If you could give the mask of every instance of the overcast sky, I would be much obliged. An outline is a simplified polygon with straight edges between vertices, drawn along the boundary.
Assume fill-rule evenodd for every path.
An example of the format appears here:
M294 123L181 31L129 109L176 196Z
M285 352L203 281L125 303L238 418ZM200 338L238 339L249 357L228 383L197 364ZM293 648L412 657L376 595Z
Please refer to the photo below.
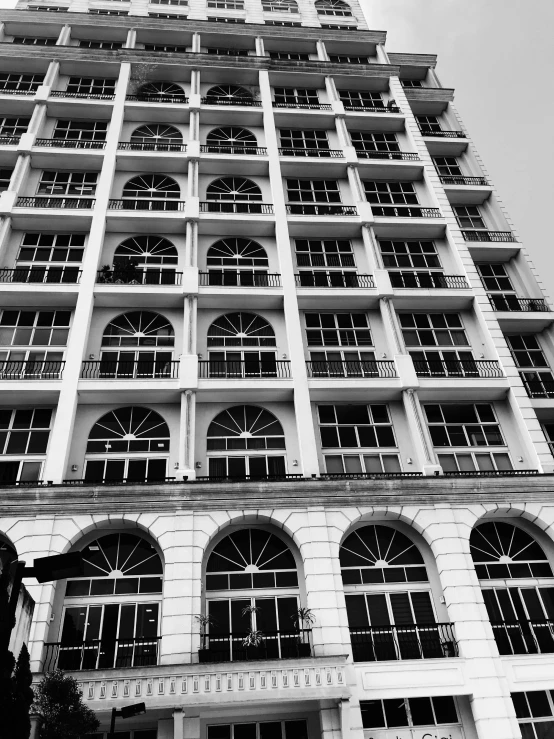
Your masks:
M550 140L554 125L554 97L550 91L553 70L552 35L554 27L554 0L360 0L366 10L370 28L388 32L387 49L396 52L436 53L439 57L437 71L442 84L456 89L455 103L483 159L491 178L535 264L542 272L549 294L554 297L554 236L547 224L548 213L554 213L554 148ZM14 7L14 0L0 0L0 8Z

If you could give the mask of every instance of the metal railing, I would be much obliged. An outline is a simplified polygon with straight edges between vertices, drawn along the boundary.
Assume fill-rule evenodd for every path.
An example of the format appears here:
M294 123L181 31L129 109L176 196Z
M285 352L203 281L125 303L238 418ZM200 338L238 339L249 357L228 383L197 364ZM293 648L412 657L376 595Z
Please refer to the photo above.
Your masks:
M262 359L258 360L238 361L221 361L211 360L198 362L198 376L202 378L217 379L221 378L230 379L238 379L291 378L290 360Z
M0 145L15 145L19 144L20 136L0 136Z
M442 184L451 185L485 186L488 186L488 182L485 178L481 177L454 175L440 175L440 180Z
M157 141L155 142L118 142L118 150L133 151L151 151L174 152L186 152L187 148L187 144L180 144L168 142Z
M367 360L329 361L319 360L317 361L306 361L307 374L309 378L397 378L396 366L393 360Z
M475 242L516 242L517 240L511 232L503 232L483 230L462 230L462 235L466 241Z
M466 138L466 134L462 131L454 130L426 130L420 127L420 131L423 136L431 137L452 138Z
M54 138L50 139L42 138L36 138L33 145L41 147L60 148L96 149L99 150L104 149L106 145L106 141L100 141L77 139L70 139Z
M529 469L524 469L516 470L510 469L512 470L476 470L454 471L443 471L443 476L456 477L476 476L483 477L507 477L520 476L537 475L539 474L537 470Z
M90 93L85 92L81 93L79 92L57 91L50 91L49 95L52 97L62 97L84 99L92 99L113 100L115 97L115 93Z
M201 103L207 105L224 105L237 106L260 107L262 106L261 101L250 99L237 98L215 97L207 96L201 98Z
M420 477L424 474L421 472L411 472L400 471L396 472L378 472L364 473L360 472L354 473L322 473L319 478L323 480L352 479L379 479L416 477Z
M381 217L423 218L442 218L442 212L437 208L433 208L409 205L382 205L378 203L370 203L372 210L374 216Z
M258 272L247 272L226 270L224 271L199 272L199 286L258 287L281 287L281 274L269 274Z
M0 95L32 95L36 94L38 88L38 84L34 89L30 89L24 90L18 89L0 88Z
M205 201L200 203L200 213L221 213L225 214L229 213L242 214L265 215L270 215L274 214L273 205L254 201L251 202L247 201L242 202L230 201Z
M21 267L13 269L4 268L0 269L0 283L27 283L78 284L82 273L81 269L74 267L55 267L49 266L37 266Z
M72 671L151 666L158 663L159 642L161 637L150 638L110 639L103 639L71 643L57 642L45 644L46 652L43 671L47 672L57 669Z
M523 621L491 621L494 637L501 655L554 653L554 620L525 620Z
M311 629L299 629L301 630L263 632L262 640L258 646L245 646L246 633L233 633L207 634L203 639L202 647L199 651L199 662L204 663L239 661L248 661L270 659L286 659L308 657L312 656Z
M391 160L414 161L420 161L420 156L416 153L412 153L396 151L375 151L360 149L356 149L358 158L372 159Z
M500 295L488 294L489 300L492 306L495 311L524 312L549 312L551 309L547 302L543 298L535 299L521 298L511 295Z
M278 149L281 156L302 157L331 158L341 158L345 156L342 150L335 150L319 148L305 148L301 147L293 148L282 147Z
M267 155L267 148L265 147L233 145L220 145L209 144L205 145L200 145L200 153L209 153L237 155L246 155L263 156Z
M446 360L420 360L414 359L413 361L417 377L454 377L477 378L498 378L504 376L498 361L494 360L462 360L458 359Z
M350 288L374 288L375 286L372 275L366 274L359 274L355 272L325 271L303 271L295 275L296 287Z
M180 483L182 482L173 477L152 478L146 479L122 478L74 479L64 479L62 484L65 485L115 485L156 485L168 483ZM183 483L187 482L188 476L183 476Z
M188 104L189 100L186 96L158 95L142 95L132 94L126 96L126 101L149 102L156 102L178 104Z
M465 277L456 275L445 275L440 272L419 272L389 271L391 282L393 288L444 289L468 289L470 286Z
M520 372L520 376L529 397L532 398L549 398L554 397L554 382L552 379L548 380L541 380L541 372L536 372L537 379L533 380L526 378L524 374ZM545 374L552 378L552 372L546 372Z
M328 216L358 216L356 206L351 206L339 204L317 203L290 203L286 205L288 215L305 215Z
M279 102L273 101L273 108L290 109L304 109L317 110L332 111L332 106L329 104L312 103L290 102Z
M444 658L458 656L458 646L454 634L453 623L436 623L434 624L393 625L362 628L350 628L350 633L353 657L354 662Z
M112 210L153 211L184 211L185 207L185 201L175 199L129 198L121 199L109 199L108 209Z
M97 272L97 283L101 284L118 285L160 285L171 286L180 285L182 281L182 272L176 272L170 269L135 269L131 270L122 268L120 271L116 268L109 270L102 270Z
M138 380L153 379L175 379L179 377L179 368L180 362L175 360L170 361L152 359L154 360L117 361L103 360L83 361L80 375L81 379L123 379L127 380L134 379Z
M350 103L348 104L343 101L344 109L347 111L359 111L381 113L399 113L401 112L399 107L395 105L379 106L366 106L362 104L358 105Z
M61 360L40 360L10 360L0 361L0 380L32 380L55 379L61 379L65 365L65 361Z
M44 208L67 209L93 209L95 202L95 198L67 197L59 197L39 196L37 197L18 197L16 203L16 207L29 207Z

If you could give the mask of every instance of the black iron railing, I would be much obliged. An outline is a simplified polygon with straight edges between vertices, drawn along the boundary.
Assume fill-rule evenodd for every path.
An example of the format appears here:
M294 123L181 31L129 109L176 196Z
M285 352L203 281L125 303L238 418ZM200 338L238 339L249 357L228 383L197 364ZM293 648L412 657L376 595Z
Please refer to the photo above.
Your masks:
M413 477L419 477L424 474L421 472L409 472L400 471L395 472L349 473L322 473L319 478L323 480L354 479L389 479Z
M513 295L502 295L488 294L489 300L492 306L495 311L524 312L549 312L551 309L547 302L541 298L537 299L519 298Z
M345 156L342 150L335 150L319 148L290 148L282 147L278 149L281 156L302 157L331 158L340 158Z
M437 208L431 208L419 206L407 205L389 205L385 206L378 204L370 203L372 210L374 216L381 217L423 218L442 218L442 212Z
M267 148L265 147L250 146L230 145L217 145L210 144L206 145L200 145L200 153L210 153L234 155L267 156Z
M494 360L461 360L457 359L449 360L421 360L413 359L414 365L417 376L422 377L454 377L477 378L498 378L504 376L498 361Z
M484 477L508 477L519 476L538 475L538 471L531 469L515 470L511 469L509 470L476 470L454 471L443 471L443 476L456 477L471 477L475 476Z
M475 242L516 242L517 240L511 232L505 232L482 230L462 230L462 235L466 241Z
M361 104L344 103L344 109L347 111L359 111L379 113L399 113L401 112L399 107L395 105L379 106L368 106Z
M92 99L113 100L115 97L115 93L111 93L107 94L103 93L82 92L54 91L50 91L49 95L52 97L62 97L84 99Z
M416 161L420 161L420 156L416 153L411 153L396 151L375 151L360 149L356 149L357 155L360 158L372 159L389 160Z
M42 138L36 138L34 144L34 146L56 148L67 148L90 149L104 149L106 145L106 141L98 141L79 139L70 139L54 138L50 139Z
M395 362L391 360L359 360L337 361L318 361L306 361L307 374L309 378L330 378L334 379L343 378L397 378Z
M185 201L174 199L125 198L123 199L110 199L107 207L111 210L154 211L184 211L185 207Z
M238 106L259 107L263 106L261 102L253 99L207 96L201 98L201 103L207 105L223 105Z
M296 287L348 288L374 288L375 286L372 275L364 274L359 274L355 272L329 271L316 270L312 271L303 271L295 275Z
M333 107L329 104L312 103L292 102L278 102L274 101L272 106L276 108L291 109L303 109L318 110L331 111Z
M288 215L305 215L328 216L358 216L356 207L347 205L322 203L290 203L286 205Z
M183 96L161 95L142 95L133 94L125 96L127 101L160 103L183 104L188 104L189 101L187 97Z
M282 482L302 480L306 478L301 474L268 474L266 475L252 475L230 476L209 475L207 476L197 476L195 480L199 482L218 483L235 483L254 482L258 483L263 482Z
M81 378L86 379L122 379L129 380L134 379L138 380L153 379L175 379L179 377L179 361L154 360L120 361L111 361L107 360L93 361L82 361Z
M269 659L288 659L312 656L311 629L301 629L299 630L264 632L259 645L255 646L245 646L246 633L225 633L217 634L211 633L205 636L199 652L199 662L204 663L239 661L247 661Z
M61 379L66 361L60 360L6 360L0 362L0 380L32 380L55 379Z
M200 378L205 378L216 379L220 378L233 379L238 379L291 378L290 361L270 359L255 359L257 360L239 361L219 361L211 360L198 362L198 374Z
M132 151L141 151L182 152L186 152L187 148L186 144L180 144L169 142L158 141L154 142L119 142L118 147L119 150Z
M33 89L28 89L24 90L20 89L16 89L0 88L0 95L34 95L38 88L38 86Z
M554 620L525 620L523 621L492 621L491 624L500 655L554 653Z
M173 476L171 477L151 478L147 479L123 478L73 479L64 479L62 485L75 485L80 486L89 485L93 486L100 485L156 485L168 483L184 483L188 481L188 476L183 476L182 482Z
M150 638L106 639L70 643L58 642L45 644L46 651L43 672L59 669L71 671L151 666L158 663L159 642L161 637Z
M466 289L470 287L465 277L456 275L445 275L440 272L403 272L389 271L391 282L393 288L449 289Z
M351 643L354 661L358 662L458 657L458 648L454 633L453 623L435 623L435 624L393 625L362 628L350 628Z
M82 272L79 268L73 267L57 267L49 266L37 266L21 267L13 269L4 268L0 269L0 283L30 283L75 284L79 283Z
M228 270L217 271L199 272L199 286L220 286L243 287L281 287L281 274L269 274L258 272L234 271Z
M488 182L485 178L481 177L450 175L446 176L441 174L440 178L441 184L452 185L482 186L488 186Z
M65 197L39 197L18 197L16 203L16 207L29 207L44 208L67 209L93 209L95 202L95 198Z
M19 143L20 137L18 136L0 136L0 145L16 145Z
M153 269L155 268L141 269L116 268L114 269L97 271L97 283L113 285L162 285L169 286L180 285L182 281L182 272L176 272L170 269Z
M263 215L273 215L273 204L262 203L253 201L253 202L246 201L242 202L228 201L206 201L200 203L200 212L205 213L221 213L225 214L229 213Z
M454 130L432 130L428 129L420 128L420 131L423 136L430 137L453 138L466 138L466 134L462 131Z
M551 379L541 379L541 373L535 373L535 379L529 379L521 372L520 376L527 392L528 396L532 398L549 398L554 397L554 381ZM553 373L549 372L544 374L551 378Z

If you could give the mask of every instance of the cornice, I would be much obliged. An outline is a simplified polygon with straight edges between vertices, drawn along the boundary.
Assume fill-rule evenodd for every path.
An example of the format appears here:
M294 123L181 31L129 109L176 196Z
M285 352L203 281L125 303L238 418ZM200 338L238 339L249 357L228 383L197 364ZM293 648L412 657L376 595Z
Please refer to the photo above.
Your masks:
M388 52L388 57L391 63L403 66L420 66L430 68L435 68L437 61L437 55L431 54L422 54L398 53Z

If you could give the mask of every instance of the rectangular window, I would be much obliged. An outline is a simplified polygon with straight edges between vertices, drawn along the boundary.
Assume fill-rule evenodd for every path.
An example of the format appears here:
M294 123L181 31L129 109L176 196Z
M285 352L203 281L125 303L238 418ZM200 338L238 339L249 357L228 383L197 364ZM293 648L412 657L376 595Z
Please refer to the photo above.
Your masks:
M455 157L434 157L433 161L438 174L442 176L463 176L458 161Z
M352 143L357 152L399 152L400 150L397 139L396 134L392 133L381 133L359 132L352 131L351 136Z
M412 727L424 727L434 734L436 727L447 724L461 726L461 722L458 717L454 698L449 696L427 698L395 699L360 701L363 725L364 729L378 729Z
M415 117L421 131L424 136L427 133L437 133L442 131L438 118L435 116L427 116L419 115Z
M34 409L0 409L0 455L45 455L47 448L52 419L52 409L46 408ZM0 466L0 479L2 474L2 470Z
M113 79L72 76L69 80L67 88L67 93L73 93L93 95L114 95L117 80Z
M516 365L520 371L520 376L530 398L539 397L552 397L554 393L554 377L544 354L536 337L532 335L513 335L505 337L509 346Z
M422 208L410 208L409 206L418 205L418 200L414 186L412 182L389 182L365 181L363 184L368 202L371 204L374 215L387 217L396 216L422 216Z
M424 407L433 444L437 447L466 447L505 446L505 442L492 405L488 403L481 404L426 404Z
M177 6L188 7L188 0L150 0L150 4L159 4L166 5Z
M329 150L329 144L326 130L321 130L280 129L280 147L288 149L314 149Z
M172 14L166 13L151 12L147 15L152 18L179 20L187 20L189 16L177 14L170 13Z
M82 234L58 234L24 233L16 263L16 270L13 280L25 282L59 282L74 283L78 282L79 272L78 266L82 261L86 236Z
M123 48L123 42L96 41L90 40L79 40L79 47L84 48L95 48L111 50L117 50Z
M38 346L42 347L53 346L66 347L68 338L71 315L71 311L58 311L43 310L39 311L19 310L3 310L0 320L0 346L4 347L11 346Z
M108 125L108 121L62 120L57 120L53 135L53 139L72 140L95 141L105 141Z
M11 137L20 136L27 131L28 125L30 121L30 117L4 117L0 119L0 136L5 137Z
M88 9L89 14L103 15L114 16L128 16L130 12L126 11L120 10L96 9Z
M12 91L15 93L22 93L33 92L37 90L44 80L44 74L23 74L0 72L0 92L4 91L5 92Z
M403 87L410 88L419 88L423 87L422 81L420 80L401 80L401 83Z
M461 229L486 229L485 223L477 206L453 206L453 210Z
M37 192L43 194L58 196L68 195L75 196L90 196L94 195L97 181L98 173L94 172L77 172L43 171Z
M336 347L345 346L372 346L373 344L367 315L361 312L357 313L310 313L305 313L306 333L308 346L332 346Z
M287 179L287 193L289 202L294 203L341 203L341 197L339 185L336 180L317 180L295 179Z
M301 61L309 61L311 56L307 53L289 52L278 52L270 51L268 56L272 59L282 60Z
M530 691L512 693L511 695L522 736L526 739L546 739L554 733L554 691Z
M375 92L355 90L340 90L338 91L340 99L345 106L364 108L384 108L384 104L380 92ZM347 59L351 59L351 57L346 57ZM360 57L354 57L357 59ZM367 63L365 61L361 63Z
M439 346L443 347L470 346L459 314L453 313L428 314L424 313L404 313L399 315L405 343L407 347L426 346Z
M262 7L265 12L274 12L293 13L298 14L298 7L295 0L262 0Z
M274 100L276 104L305 105L319 105L319 99L317 89L285 87L274 87Z
M543 423L542 428L544 433L550 450L552 455L554 456L554 423Z
M145 44L143 49L150 51L166 52L179 53L187 53L187 47L183 46L168 45L152 44Z
M232 10L244 10L244 0L208 0L207 5L208 8L212 8Z
M477 268L484 286L487 291L500 291L504 293L509 292L513 293L515 292L504 265L500 264L476 264Z
M380 404L362 405L352 404L350 405L318 405L318 416L322 447L326 449L334 448L341 449L378 448L396 447L396 443L388 406Z
M397 241L379 240L379 244L385 268L389 270L394 269L441 269L441 265L435 244L431 241Z
M210 47L206 49L206 53L212 55L219 55L234 56L241 57L248 56L249 53L247 49L239 49L216 47Z
M343 17L348 16L352 16L352 13L349 7L344 7L345 3L340 5L332 6L330 4L325 6L318 6L317 9L318 15L342 16Z
M365 56L338 55L332 55L332 53L329 57L332 63L347 64L372 64L372 58Z
M238 23L244 24L246 19L242 18L222 17L208 17L207 20L211 22L233 23L240 24Z
M29 5L28 8L29 10L49 12L68 12L68 7L52 6L35 6Z
M247 723L225 724L209 725L207 728L207 739L308 739L307 721L303 720L291 720L289 721L279 721L256 723Z
M4 168L0 168L0 193L6 191L9 187L9 186L13 172L13 167L12 169Z
M289 21L273 20L268 20L267 22L266 20L266 25L278 26L291 27L300 27L302 23Z
M325 267L332 268L349 267L356 268L355 260L351 242L347 240L323 239L295 239L295 245L296 257L298 267Z
M57 38L39 37L32 37L14 36L12 40L13 43L26 45L49 46L54 46L57 42Z
M278 477L286 475L286 466L285 457L280 455L274 456L257 455L255 456L249 456L209 457L209 477L235 477L240 478L248 476L255 478Z

